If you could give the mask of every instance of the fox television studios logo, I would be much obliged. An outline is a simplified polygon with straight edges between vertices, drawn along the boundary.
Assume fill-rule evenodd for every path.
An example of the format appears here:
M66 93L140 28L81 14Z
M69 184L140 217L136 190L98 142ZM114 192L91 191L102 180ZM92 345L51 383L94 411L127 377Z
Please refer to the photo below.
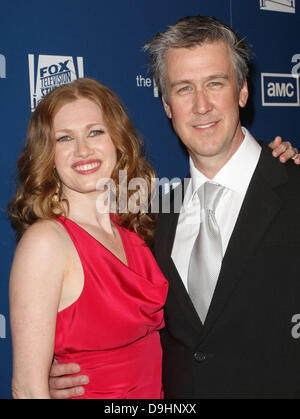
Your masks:
M37 60L34 54L29 54L28 56L30 89L31 107L32 113L41 99L48 93L61 85L68 84L77 79L84 77L83 58L81 57L74 58L70 56L39 55L38 54Z
M296 13L296 0L260 0L260 10L275 11L289 13Z

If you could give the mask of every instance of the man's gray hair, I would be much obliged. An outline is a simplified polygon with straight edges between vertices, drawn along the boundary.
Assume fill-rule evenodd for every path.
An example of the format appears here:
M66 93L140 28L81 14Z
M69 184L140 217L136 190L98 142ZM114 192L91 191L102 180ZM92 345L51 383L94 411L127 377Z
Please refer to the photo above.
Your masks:
M236 73L239 91L241 89L244 81L248 75L248 64L250 51L246 43L241 40L231 27L213 17L203 16L191 16L180 19L175 25L171 26L163 33L157 33L144 47L144 51L150 52L150 68L158 88L163 97L167 101L165 81L165 55L169 48L191 48L196 46L219 41L224 41L230 48L232 52L233 64Z

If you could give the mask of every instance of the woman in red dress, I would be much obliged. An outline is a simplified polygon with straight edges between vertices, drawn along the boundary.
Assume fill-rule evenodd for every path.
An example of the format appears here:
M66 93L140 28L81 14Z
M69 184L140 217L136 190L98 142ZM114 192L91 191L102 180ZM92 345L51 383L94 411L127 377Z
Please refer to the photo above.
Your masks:
M30 121L27 142L19 160L19 188L9 207L10 216L19 241L12 266L10 286L11 324L13 344L13 372L12 389L14 398L49 398L48 375L54 357L58 363L78 363L82 373L89 375L89 383L85 388L84 398L162 398L161 369L162 353L158 331L164 326L163 309L167 292L167 282L160 271L147 245L151 243L155 221L144 208L150 205L151 179L156 176L142 154L140 143L119 99L106 87L92 79L80 79L70 84L55 89L40 102ZM135 191L129 190L120 184L120 174L126 173L127 181L138 178L141 186L138 199ZM115 185L108 194L105 182Z

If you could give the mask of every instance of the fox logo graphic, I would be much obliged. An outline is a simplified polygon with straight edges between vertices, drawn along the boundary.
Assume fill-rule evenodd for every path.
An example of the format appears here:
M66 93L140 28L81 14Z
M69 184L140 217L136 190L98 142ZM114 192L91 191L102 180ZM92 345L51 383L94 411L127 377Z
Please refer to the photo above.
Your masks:
M295 13L296 11L296 0L260 0L260 9L262 10L275 11L289 13Z
M35 58L33 54L28 54L29 68L30 91L31 97L31 111L34 111L39 101L49 92L59 86L70 83L78 78L84 77L83 64L83 58L78 56L76 61L73 57L59 56L38 55L37 66L35 66Z

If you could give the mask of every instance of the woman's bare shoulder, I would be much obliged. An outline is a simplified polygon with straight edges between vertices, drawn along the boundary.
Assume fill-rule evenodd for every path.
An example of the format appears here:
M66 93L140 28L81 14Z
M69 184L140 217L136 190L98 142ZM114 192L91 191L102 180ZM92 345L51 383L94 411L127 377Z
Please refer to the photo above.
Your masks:
M41 254L49 253L49 255L54 254L58 252L63 252L67 249L68 239L68 235L66 231L60 223L55 220L38 220L27 229L23 235L17 247L16 252L25 251L25 252L29 251L35 253L37 252Z

